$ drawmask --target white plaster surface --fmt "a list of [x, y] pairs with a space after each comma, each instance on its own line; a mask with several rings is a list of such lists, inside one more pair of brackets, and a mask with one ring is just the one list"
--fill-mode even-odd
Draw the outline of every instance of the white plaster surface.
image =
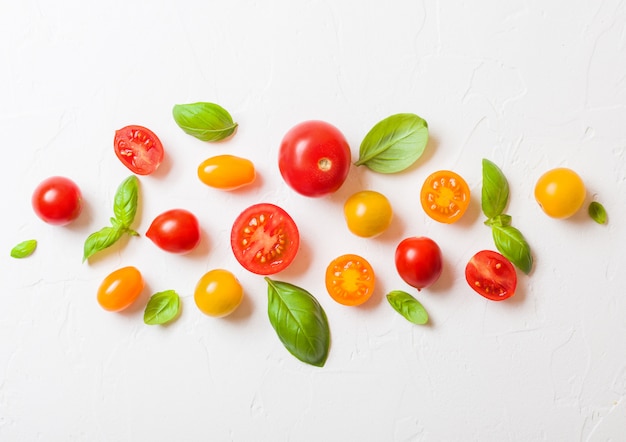
[[[1, 0], [0, 5], [0, 132], [2, 141], [0, 259], [0, 441], [626, 441], [626, 2], [622, 1], [318, 1], [17, 1]], [[280, 343], [266, 317], [266, 282], [237, 265], [228, 244], [232, 220], [248, 205], [263, 201], [278, 203], [293, 215], [302, 233], [302, 247], [292, 267], [274, 277], [308, 288], [326, 309], [332, 333], [331, 353], [324, 368], [310, 367], [293, 358]], [[313, 200], [298, 195], [286, 186], [278, 173], [277, 154], [281, 137], [294, 123], [319, 118], [338, 126], [350, 142], [355, 161], [363, 135], [380, 119], [398, 112], [414, 112], [429, 121], [430, 138], [425, 155], [407, 172], [387, 177], [353, 166], [346, 184], [334, 195]], [[510, 182], [511, 199], [507, 210], [532, 247], [536, 267], [529, 277], [520, 273], [518, 293], [507, 302], [487, 302], [467, 287], [463, 273], [466, 262], [477, 250], [494, 248], [480, 210], [481, 158], [489, 158], [501, 167]], [[113, 131], [128, 124], [143, 124], [157, 133], [166, 147], [166, 159], [156, 174], [141, 178], [141, 208], [135, 226], [143, 237], [124, 240], [98, 259], [82, 264], [82, 244], [87, 235], [108, 223], [114, 190], [129, 173], [113, 154]], [[609, 213], [609, 225], [597, 225], [582, 211], [569, 220], [548, 219], [534, 201], [533, 186], [540, 173], [559, 165], [576, 169], [587, 184], [587, 201], [602, 201]], [[354, 309], [336, 304], [325, 292], [323, 274], [328, 261], [344, 252], [367, 256], [379, 277], [375, 296], [365, 305]], [[428, 173], [446, 168], [465, 176], [473, 193], [470, 210], [458, 224], [442, 225], [427, 218], [418, 203], [419, 188]], [[446, 264], [437, 284], [418, 293], [402, 282], [393, 265], [394, 247], [404, 236], [426, 235], [440, 243]], [[85, 197], [85, 211], [73, 225], [59, 228], [42, 223], [30, 208], [30, 196], [37, 183], [49, 175], [65, 175], [79, 183]], [[185, 135], [170, 117], [173, 104], [208, 100], [226, 107], [240, 126], [234, 138], [214, 146]], [[204, 236], [199, 249], [184, 257], [159, 251], [143, 234], [156, 214], [178, 206], [193, 211], [201, 221]], [[341, 207], [351, 192], [368, 188], [387, 194], [396, 212], [392, 228], [379, 238], [364, 240], [347, 232]], [[202, 315], [193, 302], [193, 288], [203, 272], [222, 266], [236, 273], [246, 290], [246, 300], [233, 316], [219, 320]], [[223, 152], [253, 159], [260, 177], [253, 187], [230, 194], [205, 187], [195, 176], [198, 162]], [[103, 276], [126, 264], [140, 268], [148, 285], [138, 305], [121, 315], [103, 311], [94, 297]], [[142, 304], [151, 293], [174, 288], [182, 296], [183, 314], [168, 327], [144, 325]], [[432, 316], [430, 326], [414, 326], [392, 311], [383, 294], [397, 288], [415, 294]], [[38, 239], [37, 252], [24, 260], [9, 258], [9, 251], [19, 240]]]

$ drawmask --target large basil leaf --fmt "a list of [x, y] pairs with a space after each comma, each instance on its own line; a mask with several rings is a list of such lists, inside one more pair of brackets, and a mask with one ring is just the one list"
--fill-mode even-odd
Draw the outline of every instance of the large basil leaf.
[[374, 171], [381, 173], [394, 173], [402, 171], [411, 166], [424, 152], [428, 139], [428, 126], [426, 121], [417, 115], [409, 113], [402, 113], [389, 116], [376, 124], [367, 134], [360, 145], [359, 158], [355, 165], [364, 165]]
[[497, 249], [510, 261], [523, 272], [527, 274], [531, 271], [533, 263], [533, 259], [531, 254], [530, 247], [520, 231], [514, 227], [509, 225], [499, 225], [495, 224], [491, 226], [493, 238]]
[[407, 320], [415, 324], [420, 325], [427, 324], [429, 317], [427, 312], [420, 302], [408, 293], [400, 290], [396, 290], [388, 293], [386, 297], [390, 305]]
[[509, 187], [507, 179], [497, 165], [486, 159], [482, 159], [482, 173], [483, 177], [481, 202], [482, 210], [487, 218], [492, 218], [502, 214], [508, 202], [509, 194]]
[[178, 104], [173, 107], [173, 116], [175, 121], [184, 132], [201, 140], [213, 142], [222, 140], [232, 135], [237, 127], [237, 123], [234, 122], [231, 115], [222, 107], [216, 104], [207, 102], [197, 102], [186, 104]]
[[33, 239], [27, 240], [21, 242], [12, 248], [10, 254], [11, 257], [20, 259], [25, 258], [31, 255], [35, 250], [37, 246], [37, 240]]
[[292, 284], [280, 281], [276, 281], [266, 277], [268, 285], [268, 313], [270, 322], [284, 346], [291, 354], [303, 362], [320, 367], [325, 364], [329, 352], [330, 342], [330, 332], [326, 314], [316, 298], [307, 291]]
[[144, 313], [144, 323], [150, 325], [158, 325], [165, 324], [173, 320], [178, 314], [180, 306], [180, 298], [176, 291], [172, 290], [168, 290], [156, 293], [151, 296], [146, 306]]
[[138, 179], [135, 175], [131, 175], [120, 184], [115, 194], [113, 211], [116, 221], [124, 227], [128, 229], [133, 222], [136, 214], [138, 203]]

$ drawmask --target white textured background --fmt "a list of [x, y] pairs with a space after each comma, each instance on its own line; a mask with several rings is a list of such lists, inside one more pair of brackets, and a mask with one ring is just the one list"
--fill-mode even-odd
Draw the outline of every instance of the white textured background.
[[[314, 1], [19, 1], [0, 0], [0, 133], [2, 146], [0, 264], [0, 441], [626, 441], [626, 270], [626, 3], [622, 1]], [[303, 246], [293, 266], [275, 277], [303, 286], [316, 295], [329, 316], [333, 345], [325, 368], [300, 363], [283, 349], [266, 316], [266, 282], [240, 268], [232, 256], [228, 237], [233, 218], [247, 205], [263, 201], [278, 203], [291, 213], [301, 229]], [[406, 173], [387, 177], [353, 166], [347, 182], [335, 196], [312, 200], [295, 194], [280, 179], [276, 158], [281, 136], [295, 123], [312, 118], [325, 119], [344, 131], [356, 160], [361, 139], [378, 120], [397, 112], [414, 112], [428, 120], [431, 137], [424, 157]], [[144, 237], [125, 240], [89, 264], [81, 262], [84, 237], [108, 223], [115, 188], [129, 173], [113, 154], [113, 131], [128, 124], [143, 124], [157, 133], [165, 145], [167, 158], [155, 175], [141, 178], [141, 210], [135, 225], [142, 235], [158, 212], [181, 206], [199, 215], [203, 230], [203, 245], [189, 256], [168, 255]], [[531, 245], [536, 263], [531, 276], [520, 275], [517, 296], [503, 303], [488, 302], [469, 289], [463, 277], [464, 265], [477, 250], [494, 247], [480, 210], [481, 160], [485, 156], [500, 166], [509, 180], [511, 196], [508, 212]], [[417, 295], [431, 315], [431, 326], [412, 326], [387, 305], [383, 294], [392, 289], [410, 290], [397, 275], [392, 261], [396, 243], [411, 235], [430, 235], [444, 250], [445, 268], [439, 283]], [[142, 304], [120, 315], [101, 311], [94, 296], [103, 276], [123, 265], [137, 265], [148, 283], [141, 302], [157, 290], [176, 289], [183, 298], [183, 314], [169, 327], [144, 326]], [[541, 212], [533, 197], [534, 182], [543, 171], [560, 165], [574, 168], [587, 183], [588, 200], [599, 199], [609, 211], [609, 225], [596, 225], [583, 211], [570, 220], [551, 220]], [[362, 254], [374, 265], [379, 281], [376, 296], [360, 309], [335, 304], [324, 291], [323, 272], [330, 259], [347, 252]], [[430, 172], [451, 168], [466, 178], [474, 194], [468, 214], [456, 225], [441, 225], [427, 218], [418, 203], [419, 187]], [[87, 207], [77, 222], [67, 227], [48, 226], [34, 216], [29, 200], [34, 187], [45, 177], [59, 174], [73, 178], [82, 189]], [[173, 104], [208, 100], [226, 107], [241, 126], [233, 139], [218, 145], [205, 144], [181, 132], [170, 115]], [[378, 189], [390, 198], [396, 214], [391, 230], [375, 240], [358, 239], [347, 232], [341, 208], [347, 195], [364, 188]], [[204, 317], [193, 304], [192, 291], [201, 274], [218, 266], [235, 271], [246, 289], [246, 301], [233, 316], [222, 320]], [[260, 177], [256, 185], [244, 191], [225, 193], [207, 188], [195, 176], [199, 162], [221, 152], [253, 159]], [[23, 261], [8, 257], [13, 245], [29, 237], [40, 240], [36, 253]]]

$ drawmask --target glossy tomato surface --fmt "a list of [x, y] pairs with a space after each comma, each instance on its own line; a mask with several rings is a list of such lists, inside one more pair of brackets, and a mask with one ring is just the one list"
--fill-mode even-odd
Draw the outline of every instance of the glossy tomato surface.
[[232, 313], [241, 303], [243, 299], [243, 290], [242, 286], [234, 274], [227, 270], [223, 269], [214, 269], [204, 274], [197, 283], [194, 292], [194, 300], [200, 311], [209, 316], [216, 317], [223, 317]]
[[184, 209], [172, 209], [158, 215], [152, 222], [145, 235], [155, 244], [160, 248], [171, 253], [183, 254], [191, 251], [199, 244], [201, 237], [199, 222], [194, 214]]
[[114, 150], [119, 160], [129, 169], [134, 173], [140, 175], [148, 175], [154, 172], [160, 165], [164, 157], [164, 149], [162, 144], [158, 137], [150, 130], [142, 126], [134, 125], [130, 125], [120, 129], [115, 132], [114, 143]]
[[392, 207], [388, 199], [382, 194], [378, 192], [370, 190], [365, 190], [357, 192], [349, 197], [344, 204], [344, 215], [348, 229], [354, 234], [361, 237], [374, 237], [379, 235], [385, 231], [391, 223], [393, 215]]
[[584, 183], [581, 177], [573, 170], [566, 168], [555, 168], [544, 173], [537, 181], [534, 191], [534, 195], [537, 202], [544, 212], [550, 217], [562, 219], [568, 218], [575, 214], [583, 205], [586, 195], [586, 191]]
[[307, 197], [319, 197], [337, 191], [347, 178], [351, 163], [351, 155], [350, 148], [344, 136], [335, 126], [323, 121], [312, 120], [303, 122], [295, 126], [288, 131], [282, 140], [279, 151], [279, 168], [284, 181], [297, 192]]
[[54, 225], [67, 225], [78, 217], [82, 210], [82, 195], [80, 190], [76, 183], [66, 177], [54, 176], [46, 179], [39, 184], [34, 190], [31, 201], [33, 209], [38, 217], [47, 223]]
[[466, 279], [470, 287], [485, 298], [496, 301], [504, 300], [514, 295], [517, 284], [517, 277], [515, 269], [512, 263], [499, 253], [491, 250], [484, 250], [475, 254], [466, 265], [465, 274]]
[[261, 203], [246, 208], [236, 219], [231, 230], [231, 246], [235, 257], [242, 266], [249, 271], [261, 275], [269, 275], [282, 271], [290, 265], [298, 252], [300, 239], [298, 228], [289, 214], [278, 206], [268, 203]]
[[395, 262], [398, 273], [403, 280], [410, 285], [420, 290], [431, 285], [437, 281], [442, 272], [443, 264], [441, 251], [436, 242], [429, 238], [425, 237], [411, 237], [403, 239], [398, 245], [395, 254]]
[[420, 196], [420, 201], [423, 209], [427, 215], [438, 222], [450, 224], [455, 222], [461, 218], [468, 208], [470, 201], [470, 190], [468, 185], [462, 177], [453, 171], [445, 170], [441, 170], [433, 173], [426, 179], [421, 189]]
[[134, 303], [141, 293], [145, 284], [141, 273], [136, 267], [128, 266], [116, 270], [109, 274], [102, 282], [97, 292], [97, 301], [103, 309], [116, 312], [127, 308]]
[[211, 187], [223, 190], [234, 190], [250, 184], [255, 180], [256, 174], [254, 165], [250, 160], [232, 155], [223, 154], [211, 157], [206, 159], [198, 166], [197, 173], [201, 182]]
[[368, 261], [362, 257], [354, 254], [347, 254], [335, 258], [328, 266], [326, 270], [325, 281], [326, 287], [329, 294], [336, 302], [348, 306], [355, 306], [360, 305], [367, 301], [372, 295], [375, 287], [375, 274], [372, 267]]

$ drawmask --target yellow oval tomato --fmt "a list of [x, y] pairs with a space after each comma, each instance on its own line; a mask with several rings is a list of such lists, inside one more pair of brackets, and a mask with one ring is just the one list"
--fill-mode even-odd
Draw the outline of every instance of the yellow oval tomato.
[[366, 190], [355, 193], [347, 199], [344, 205], [344, 215], [349, 230], [354, 234], [361, 237], [374, 237], [385, 231], [389, 226], [392, 220], [393, 213], [391, 204], [385, 196], [378, 192], [369, 190]]
[[240, 304], [243, 298], [243, 289], [239, 281], [230, 271], [222, 269], [216, 269], [210, 271], [203, 275], [196, 285], [194, 293], [194, 299], [197, 306], [204, 314], [215, 317], [221, 317], [226, 316], [233, 312]]
[[127, 266], [116, 270], [105, 277], [100, 286], [97, 293], [97, 301], [103, 309], [116, 312], [128, 308], [140, 295], [144, 287], [144, 280], [139, 270], [132, 266]]
[[375, 287], [376, 278], [372, 267], [366, 259], [354, 254], [347, 254], [334, 259], [328, 266], [326, 271], [325, 280], [326, 287], [329, 294], [336, 302], [348, 306], [355, 306], [360, 305], [367, 301], [372, 295]]
[[428, 176], [423, 185], [420, 194], [420, 198], [421, 204], [426, 214], [433, 219], [442, 223], [453, 223], [460, 219], [466, 211], [470, 201], [470, 190], [466, 182], [461, 176], [454, 172], [447, 170], [440, 170]]
[[208, 186], [223, 190], [233, 190], [250, 184], [255, 180], [256, 174], [254, 165], [250, 160], [232, 155], [218, 155], [204, 160], [198, 167], [197, 173], [200, 180]]
[[555, 168], [544, 173], [538, 180], [535, 186], [534, 195], [536, 200], [544, 212], [549, 216], [555, 218], [568, 218], [577, 212], [581, 207], [586, 196], [586, 192], [584, 182], [577, 173], [570, 169], [566, 168]]

